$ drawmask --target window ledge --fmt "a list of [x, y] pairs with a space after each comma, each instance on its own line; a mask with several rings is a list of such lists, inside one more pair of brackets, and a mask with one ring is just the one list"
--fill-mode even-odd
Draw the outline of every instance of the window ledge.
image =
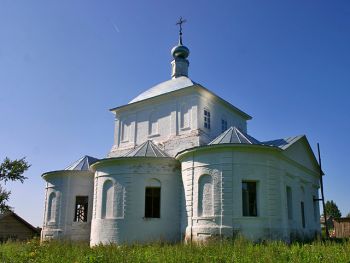
[[160, 134], [158, 133], [154, 134], [152, 134], [148, 135], [148, 138], [151, 138], [160, 136]]
[[212, 220], [216, 218], [218, 218], [221, 216], [217, 216], [213, 215], [211, 216], [203, 216], [193, 217], [194, 220]]
[[90, 223], [88, 221], [84, 222], [79, 221], [81, 222], [73, 221], [73, 225], [87, 224]]
[[142, 217], [143, 220], [148, 221], [155, 220], [159, 220], [162, 218], [145, 217]]
[[191, 130], [191, 127], [181, 127], [180, 130], [183, 131]]

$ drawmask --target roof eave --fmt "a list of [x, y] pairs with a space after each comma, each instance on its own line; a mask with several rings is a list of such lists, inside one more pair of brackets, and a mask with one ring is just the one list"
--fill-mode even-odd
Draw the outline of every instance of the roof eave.
[[101, 159], [98, 161], [92, 164], [91, 167], [94, 171], [96, 171], [96, 167], [102, 164], [110, 162], [112, 163], [115, 162], [137, 160], [171, 160], [176, 161], [176, 159], [172, 157], [169, 156], [165, 157], [144, 156], [136, 156], [134, 157], [114, 157]]
[[216, 144], [199, 146], [193, 147], [179, 152], [175, 155], [175, 159], [177, 159], [181, 156], [196, 150], [202, 150], [212, 148], [219, 148], [217, 149], [224, 148], [233, 148], [231, 147], [238, 148], [240, 147], [245, 148], [254, 148], [267, 149], [279, 151], [283, 151], [283, 150], [277, 147], [273, 146], [256, 144], [252, 144], [234, 143], [224, 143], [220, 144]]
[[244, 118], [247, 120], [251, 120], [253, 116], [251, 116], [233, 105], [219, 96], [214, 93], [200, 84], [193, 82], [194, 84], [190, 86], [189, 86], [176, 90], [161, 94], [153, 97], [147, 98], [143, 100], [138, 101], [120, 106], [113, 108], [109, 109], [109, 111], [114, 112], [116, 112], [122, 109], [130, 106], [134, 106], [140, 104], [141, 104], [147, 101], [158, 98], [164, 95], [174, 94], [175, 93], [192, 88], [194, 88], [198, 87], [202, 89], [211, 94], [225, 105], [231, 108]]
[[55, 171], [51, 171], [43, 173], [41, 176], [43, 178], [49, 175], [52, 175], [60, 173], [63, 174], [72, 174], [81, 173], [85, 173], [89, 172], [92, 173], [92, 171], [90, 170], [53, 170]]

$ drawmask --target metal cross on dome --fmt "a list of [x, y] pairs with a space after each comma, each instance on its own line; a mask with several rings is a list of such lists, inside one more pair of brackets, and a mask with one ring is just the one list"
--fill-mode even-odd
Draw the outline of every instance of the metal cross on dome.
[[180, 39], [179, 41], [182, 46], [182, 24], [186, 22], [186, 19], [183, 19], [181, 16], [179, 20], [176, 24], [177, 25], [179, 25], [179, 31]]

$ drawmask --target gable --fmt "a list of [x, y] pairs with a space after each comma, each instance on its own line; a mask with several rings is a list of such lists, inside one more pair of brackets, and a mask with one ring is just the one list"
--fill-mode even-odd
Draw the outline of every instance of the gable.
[[0, 239], [5, 240], [8, 238], [13, 238], [23, 240], [21, 239], [25, 239], [32, 238], [34, 235], [39, 234], [39, 230], [34, 227], [27, 222], [16, 214], [12, 212], [10, 212], [3, 214], [0, 218]]
[[283, 152], [284, 155], [295, 161], [310, 170], [314, 171], [315, 173], [319, 173], [319, 166], [315, 156], [306, 137], [307, 136], [301, 136], [300, 138], [288, 146], [288, 148], [287, 146]]

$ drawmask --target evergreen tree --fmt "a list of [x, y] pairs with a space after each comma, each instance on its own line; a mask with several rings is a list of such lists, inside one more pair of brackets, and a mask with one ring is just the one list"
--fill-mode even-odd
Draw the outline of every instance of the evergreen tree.
[[[23, 176], [23, 174], [30, 166], [24, 158], [18, 160], [16, 159], [12, 161], [8, 158], [6, 157], [2, 163], [0, 165], [0, 182], [4, 182], [6, 184], [7, 181], [19, 181], [22, 183], [27, 178]], [[11, 209], [11, 207], [7, 205], [11, 192], [10, 191], [6, 191], [0, 184], [0, 213], [6, 212], [7, 211]]]
[[335, 202], [332, 199], [331, 201], [327, 201], [325, 205], [325, 209], [326, 211], [327, 217], [339, 218], [341, 217], [341, 213]]

